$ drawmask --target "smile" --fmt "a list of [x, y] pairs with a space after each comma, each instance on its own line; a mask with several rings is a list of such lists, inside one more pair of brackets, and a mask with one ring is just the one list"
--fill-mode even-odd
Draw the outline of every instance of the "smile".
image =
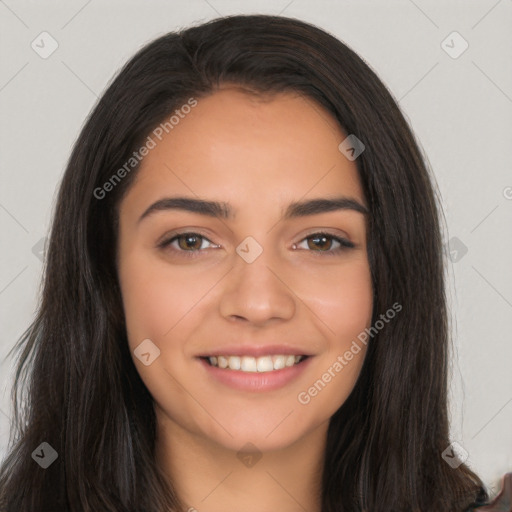
[[293, 355], [267, 355], [259, 357], [245, 356], [226, 356], [220, 355], [218, 356], [212, 356], [207, 358], [211, 366], [217, 367], [223, 369], [235, 370], [245, 372], [269, 372], [293, 366], [301, 362], [307, 356]]
[[291, 384], [305, 372], [315, 358], [308, 355], [275, 354], [273, 355], [265, 355], [257, 357], [240, 355], [236, 356], [204, 356], [197, 359], [213, 385], [220, 384], [239, 391], [256, 392], [265, 392], [277, 390]]

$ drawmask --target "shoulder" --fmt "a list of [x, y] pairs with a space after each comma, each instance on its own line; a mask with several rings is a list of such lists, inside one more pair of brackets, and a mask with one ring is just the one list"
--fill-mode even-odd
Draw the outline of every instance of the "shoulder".
[[512, 512], [512, 472], [504, 475], [502, 482], [501, 492], [499, 494], [493, 501], [488, 504], [469, 509], [465, 512]]

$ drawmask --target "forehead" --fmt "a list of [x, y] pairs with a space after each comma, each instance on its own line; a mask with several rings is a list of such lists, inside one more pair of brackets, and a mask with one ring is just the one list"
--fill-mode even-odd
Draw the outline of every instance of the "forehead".
[[134, 194], [148, 201], [173, 192], [225, 200], [241, 207], [252, 204], [255, 200], [268, 202], [267, 206], [292, 201], [309, 194], [314, 196], [341, 193], [364, 201], [355, 162], [347, 160], [337, 147], [347, 136], [332, 114], [310, 98], [293, 92], [280, 93], [261, 97], [249, 94], [236, 87], [227, 87], [208, 96], [199, 98], [193, 108], [187, 109], [159, 140], [154, 137], [156, 145], [142, 161], [130, 194]]

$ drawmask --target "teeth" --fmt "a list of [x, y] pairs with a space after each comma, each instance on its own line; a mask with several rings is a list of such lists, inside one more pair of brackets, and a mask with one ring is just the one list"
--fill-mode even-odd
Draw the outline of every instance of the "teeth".
[[269, 356], [263, 356], [265, 357], [261, 357], [256, 360], [256, 364], [258, 372], [263, 372], [272, 371], [273, 369], [273, 362], [271, 357]]
[[231, 356], [228, 360], [228, 364], [229, 368], [235, 370], [239, 370], [241, 367], [241, 358], [237, 356]]
[[216, 366], [225, 369], [238, 370], [246, 372], [265, 372], [282, 369], [286, 367], [290, 367], [300, 362], [305, 356], [286, 355], [262, 356], [257, 358], [249, 356], [220, 356], [209, 356], [209, 360], [212, 366]]
[[277, 369], [281, 369], [285, 367], [286, 365], [286, 358], [285, 356], [277, 355], [274, 361], [273, 368], [277, 370]]
[[[251, 357], [244, 356], [241, 360], [241, 364], [240, 368], [242, 371], [249, 372], [253, 372], [257, 371], [257, 361], [255, 358]], [[229, 367], [231, 368], [230, 364]]]

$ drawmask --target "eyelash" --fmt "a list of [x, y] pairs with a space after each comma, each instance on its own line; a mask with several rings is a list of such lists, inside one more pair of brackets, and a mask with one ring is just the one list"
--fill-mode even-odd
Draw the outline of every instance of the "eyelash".
[[[335, 256], [342, 252], [355, 247], [356, 245], [346, 239], [324, 232], [315, 232], [302, 239], [299, 243], [312, 238], [323, 236], [333, 240], [340, 244], [339, 248], [322, 251], [308, 250], [308, 252], [319, 253], [318, 256], [326, 255]], [[186, 231], [179, 233], [175, 233], [172, 238], [166, 239], [159, 243], [158, 247], [163, 250], [168, 248], [175, 240], [185, 235], [191, 235], [198, 237], [211, 243], [215, 246], [208, 238], [199, 233]], [[198, 257], [200, 252], [204, 251], [204, 249], [192, 250], [189, 251], [180, 249], [173, 249], [174, 251], [184, 253], [189, 257], [193, 258]]]

